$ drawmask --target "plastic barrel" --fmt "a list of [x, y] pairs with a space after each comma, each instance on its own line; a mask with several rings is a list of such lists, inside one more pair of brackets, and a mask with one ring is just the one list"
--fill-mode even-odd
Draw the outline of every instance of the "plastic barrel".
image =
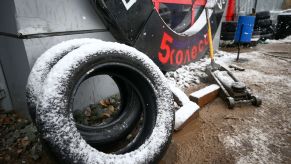
[[250, 43], [251, 41], [253, 31], [255, 20], [255, 16], [239, 16], [237, 28], [235, 35], [235, 42], [246, 43]]

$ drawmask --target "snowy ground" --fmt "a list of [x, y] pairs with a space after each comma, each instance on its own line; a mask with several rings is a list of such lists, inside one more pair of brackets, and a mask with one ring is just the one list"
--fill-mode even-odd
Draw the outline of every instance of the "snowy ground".
[[[206, 66], [210, 64], [210, 59], [206, 58], [204, 58], [195, 63], [191, 63], [180, 68], [175, 71], [169, 72], [166, 75], [166, 76], [170, 83], [174, 84], [179, 88], [183, 90], [185, 90], [190, 87], [199, 84], [204, 81], [207, 81], [207, 76], [205, 72]], [[236, 54], [222, 51], [216, 51], [215, 56], [215, 61], [218, 63], [225, 63], [231, 60], [235, 60]]]
[[[218, 51], [219, 57], [216, 57], [216, 61], [227, 68], [231, 63], [245, 68], [247, 70], [242, 72], [231, 70], [235, 75], [239, 79], [247, 84], [255, 94], [259, 95], [263, 100], [263, 105], [258, 108], [248, 105], [239, 105], [233, 110], [228, 110], [223, 101], [219, 98], [212, 103], [201, 110], [198, 117], [187, 125], [184, 129], [174, 135], [173, 143], [170, 148], [171, 160], [174, 163], [235, 163], [239, 164], [252, 163], [291, 163], [291, 78], [291, 37], [280, 41], [268, 41], [270, 44], [259, 45], [251, 49], [244, 49], [239, 63], [233, 62], [236, 58], [235, 48], [229, 52]], [[203, 71], [208, 63], [207, 59], [184, 67], [174, 72], [167, 73], [167, 78], [179, 87], [185, 90], [189, 87], [195, 87], [199, 86], [199, 79], [205, 77]], [[167, 162], [167, 156], [163, 159]]]

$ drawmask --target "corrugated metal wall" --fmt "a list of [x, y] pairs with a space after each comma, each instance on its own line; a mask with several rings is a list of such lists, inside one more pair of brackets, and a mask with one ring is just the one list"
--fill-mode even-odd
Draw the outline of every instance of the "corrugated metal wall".
[[[276, 10], [280, 10], [282, 7], [282, 2], [283, 4], [284, 0], [257, 0], [257, 12], [260, 11], [264, 11], [268, 10], [269, 11]], [[237, 9], [238, 11], [240, 5], [240, 9], [241, 13], [246, 14], [250, 14], [252, 12], [252, 8], [254, 8], [255, 4], [255, 0], [237, 0]]]

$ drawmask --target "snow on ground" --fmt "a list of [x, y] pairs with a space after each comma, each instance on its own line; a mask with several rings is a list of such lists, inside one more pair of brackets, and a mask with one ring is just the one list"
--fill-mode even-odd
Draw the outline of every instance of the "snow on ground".
[[[278, 61], [269, 57], [264, 56], [258, 51], [253, 52], [245, 53], [241, 54], [241, 58], [251, 65], [256, 64], [256, 68], [260, 70], [254, 70], [246, 64], [242, 64], [248, 67], [245, 72], [234, 72], [237, 78], [248, 84], [261, 87], [255, 94], [263, 97], [263, 106], [267, 106], [267, 109], [259, 109], [255, 111], [253, 120], [246, 120], [236, 129], [242, 129], [232, 134], [222, 134], [224, 137], [223, 143], [226, 149], [234, 153], [235, 154], [236, 163], [240, 164], [251, 163], [281, 163], [278, 161], [282, 161], [282, 156], [281, 152], [275, 152], [273, 147], [276, 145], [281, 145], [283, 140], [279, 134], [286, 132], [286, 127], [274, 126], [269, 123], [274, 122], [278, 119], [275, 115], [270, 120], [267, 115], [274, 115], [269, 112], [269, 108], [275, 108], [281, 104], [282, 106], [282, 99], [281, 95], [285, 95], [286, 90], [280, 90], [278, 86], [281, 86], [285, 88], [291, 88], [291, 80], [290, 76], [283, 74], [274, 74], [273, 71], [277, 69]], [[236, 55], [235, 53], [229, 56], [229, 61], [225, 56], [222, 61], [217, 61], [226, 67], [233, 62]], [[280, 113], [288, 115], [288, 107], [275, 109]], [[290, 125], [290, 120], [286, 119], [280, 120]], [[290, 37], [281, 42], [285, 43], [289, 41]], [[288, 63], [284, 61], [279, 61], [283, 63]], [[276, 94], [270, 94], [272, 93], [278, 93]]]
[[[240, 157], [237, 158], [236, 163], [238, 164], [259, 163], [273, 163], [270, 161], [279, 161], [280, 159], [280, 155], [278, 154], [274, 154], [270, 148], [268, 147], [270, 144], [271, 139], [272, 141], [272, 136], [267, 132], [263, 132], [262, 130], [255, 127], [249, 127], [247, 131], [246, 132], [242, 132], [232, 136], [226, 136], [223, 141], [223, 143], [227, 149], [231, 150], [236, 153], [239, 154]], [[240, 152], [245, 152], [249, 152], [245, 155], [240, 154]], [[251, 148], [250, 148], [244, 145], [250, 145]]]
[[266, 43], [270, 43], [268, 44], [275, 43], [291, 43], [291, 36], [286, 37], [285, 39], [277, 40], [268, 40], [270, 39], [266, 40]]
[[[206, 66], [210, 64], [210, 60], [209, 58], [205, 58], [193, 63], [191, 63], [187, 65], [183, 66], [175, 71], [173, 71], [166, 73], [166, 77], [169, 81], [170, 83], [183, 90], [192, 86], [199, 84], [203, 79], [207, 78], [207, 74], [205, 73], [206, 67]], [[215, 61], [219, 63], [222, 63], [227, 62], [231, 60], [235, 60], [236, 56], [236, 54], [222, 51], [217, 51], [215, 55]]]
[[212, 92], [220, 89], [219, 85], [215, 84], [213, 84], [211, 85], [206, 87], [195, 92], [191, 94], [191, 96], [196, 98], [200, 98]]
[[[240, 62], [237, 64], [246, 68], [244, 72], [232, 71], [236, 77], [253, 89], [254, 87], [258, 87], [255, 93], [263, 98], [263, 104], [262, 108], [256, 108], [252, 118], [244, 118], [240, 124], [232, 126], [235, 130], [230, 133], [224, 133], [218, 134], [225, 149], [235, 158], [235, 163], [239, 164], [254, 163], [280, 163], [284, 161], [285, 155], [281, 153], [288, 149], [288, 144], [285, 143], [284, 138], [285, 133], [291, 128], [291, 121], [288, 117], [289, 113], [288, 106], [284, 105], [284, 96], [286, 99], [286, 92], [291, 92], [283, 88], [291, 88], [291, 77], [284, 71], [279, 74], [275, 72], [282, 68], [281, 64], [286, 65], [288, 70], [288, 62], [267, 56], [263, 55], [259, 49], [254, 51], [240, 54]], [[210, 63], [210, 59], [206, 58], [194, 63], [184, 66], [177, 70], [166, 74], [167, 79], [178, 87], [184, 90], [190, 86], [200, 83], [201, 79], [208, 77], [205, 73], [206, 66]], [[215, 61], [226, 68], [236, 60], [237, 54], [220, 51], [217, 51], [215, 55]], [[267, 43], [291, 43], [291, 37], [287, 37], [286, 39], [274, 41], [268, 40]], [[273, 125], [272, 122], [278, 122], [278, 118], [282, 122], [278, 125]], [[279, 114], [279, 116], [274, 114], [273, 107]], [[277, 108], [277, 106], [287, 106], [282, 108]], [[254, 64], [256, 68], [253, 69]]]
[[205, 70], [206, 66], [210, 63], [209, 61], [205, 59], [201, 59], [201, 60], [194, 63], [191, 63], [180, 68], [175, 71], [170, 72], [166, 73], [166, 76], [169, 81], [174, 84], [178, 87], [183, 90], [191, 86], [192, 85], [199, 84], [202, 77], [207, 77]]

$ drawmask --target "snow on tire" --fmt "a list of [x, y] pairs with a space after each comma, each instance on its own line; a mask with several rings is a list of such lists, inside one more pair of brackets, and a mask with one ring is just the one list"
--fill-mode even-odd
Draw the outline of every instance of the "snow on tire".
[[[133, 91], [133, 89], [117, 81], [121, 81], [117, 79], [115, 81], [121, 92], [122, 89], [122, 97], [125, 97], [125, 101], [123, 108], [129, 110], [124, 110], [117, 119], [110, 123], [105, 125], [92, 127], [86, 126], [82, 126], [81, 124], [77, 124], [78, 129], [85, 138], [87, 142], [94, 146], [99, 147], [118, 140], [121, 138], [125, 137], [126, 133], [134, 128], [131, 124], [137, 123], [140, 113], [140, 103], [138, 99], [137, 101], [136, 95]], [[42, 93], [43, 84], [48, 74], [55, 64], [70, 52], [78, 48], [83, 45], [95, 43], [97, 45], [102, 41], [95, 39], [73, 39], [75, 40], [66, 41], [59, 44], [53, 47], [47, 51], [41, 56], [37, 60], [34, 65], [29, 76], [26, 90], [27, 102], [30, 114], [33, 121], [35, 120], [35, 115], [37, 108], [38, 100]], [[123, 122], [124, 126], [119, 125]]]
[[36, 107], [38, 103], [38, 102], [37, 98], [41, 96], [42, 86], [44, 81], [51, 68], [62, 58], [70, 52], [75, 49], [80, 47], [82, 45], [89, 44], [87, 43], [99, 42], [99, 40], [93, 39], [76, 39], [64, 42], [63, 42], [51, 48], [38, 58], [33, 67], [28, 78], [28, 80], [26, 90], [26, 94], [29, 111], [33, 121], [35, 119]]
[[[43, 85], [43, 91], [40, 99], [39, 110], [36, 111], [36, 125], [43, 138], [53, 150], [59, 158], [70, 163], [146, 163], [153, 162], [159, 159], [169, 143], [172, 134], [174, 123], [173, 98], [171, 92], [164, 76], [157, 66], [144, 54], [133, 48], [117, 43], [102, 42], [95, 44], [85, 45], [71, 52], [61, 59], [50, 71]], [[99, 151], [91, 147], [82, 137], [78, 131], [74, 122], [72, 114], [70, 111], [70, 98], [73, 94], [73, 89], [77, 84], [75, 79], [82, 79], [83, 76], [93, 71], [104, 73], [119, 77], [130, 84], [134, 88], [138, 95], [143, 107], [143, 122], [142, 127], [135, 139], [130, 143], [126, 153], [116, 154], [107, 154]]]

